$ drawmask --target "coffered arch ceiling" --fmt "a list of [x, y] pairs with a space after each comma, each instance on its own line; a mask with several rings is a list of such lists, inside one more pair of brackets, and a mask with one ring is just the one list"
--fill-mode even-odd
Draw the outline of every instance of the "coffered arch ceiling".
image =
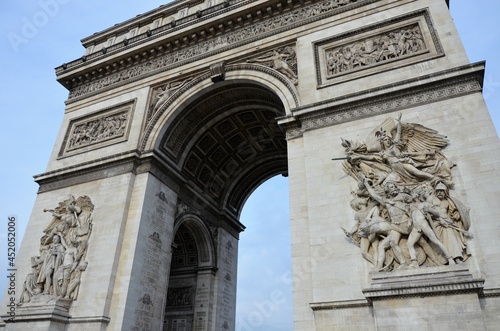
[[228, 84], [219, 84], [210, 90], [200, 94], [196, 99], [178, 111], [177, 115], [167, 124], [168, 128], [160, 143], [159, 149], [175, 163], [185, 179], [197, 191], [213, 201], [221, 208], [238, 217], [242, 207], [251, 192], [267, 179], [279, 174], [287, 175], [287, 147], [284, 133], [277, 125], [276, 118], [285, 115], [284, 107], [279, 97], [265, 87], [249, 82], [234, 83]]

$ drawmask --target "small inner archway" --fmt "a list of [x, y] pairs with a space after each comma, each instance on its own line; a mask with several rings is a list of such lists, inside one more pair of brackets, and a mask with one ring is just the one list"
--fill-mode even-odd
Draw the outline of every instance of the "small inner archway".
[[215, 265], [214, 246], [209, 231], [202, 220], [195, 215], [185, 214], [178, 220], [172, 245], [172, 254], [170, 272], [165, 305], [163, 324], [163, 330], [192, 330], [195, 325], [206, 327], [206, 319], [199, 323], [195, 318], [198, 314], [207, 312], [204, 306], [207, 299], [207, 294], [213, 286]]

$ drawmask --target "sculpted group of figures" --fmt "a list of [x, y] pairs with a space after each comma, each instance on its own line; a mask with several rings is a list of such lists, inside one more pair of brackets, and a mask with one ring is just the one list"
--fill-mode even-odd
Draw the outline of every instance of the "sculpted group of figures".
[[53, 218], [51, 222], [44, 230], [44, 234], [40, 240], [40, 254], [31, 258], [32, 272], [27, 275], [18, 305], [30, 302], [34, 298], [47, 295], [57, 298], [77, 300], [81, 275], [86, 270], [87, 264], [85, 258], [92, 229], [93, 213], [94, 206], [88, 196], [82, 196], [76, 199], [72, 196], [68, 199], [59, 203], [59, 206], [52, 210], [45, 209], [44, 212], [50, 212]]
[[422, 34], [418, 25], [411, 27], [407, 27], [389, 32], [379, 36], [373, 37], [334, 49], [326, 54], [328, 75], [333, 75], [362, 67], [416, 53], [426, 49]]
[[122, 113], [108, 116], [87, 122], [76, 127], [70, 138], [69, 147], [71, 149], [89, 145], [96, 142], [99, 142], [105, 139], [120, 136], [124, 134], [127, 122], [128, 114], [126, 113]]
[[355, 224], [350, 231], [343, 230], [347, 236], [360, 247], [362, 256], [374, 265], [376, 271], [389, 271], [399, 268], [463, 263], [470, 255], [467, 249], [467, 239], [472, 237], [468, 232], [470, 224], [469, 210], [461, 201], [449, 195], [453, 185], [451, 169], [454, 165], [440, 152], [448, 143], [446, 137], [433, 130], [418, 124], [402, 123], [400, 114], [396, 119], [388, 118], [378, 127], [370, 133], [364, 142], [341, 140], [347, 156], [343, 164], [344, 171], [358, 182], [357, 189], [352, 194], [351, 206], [355, 212]]

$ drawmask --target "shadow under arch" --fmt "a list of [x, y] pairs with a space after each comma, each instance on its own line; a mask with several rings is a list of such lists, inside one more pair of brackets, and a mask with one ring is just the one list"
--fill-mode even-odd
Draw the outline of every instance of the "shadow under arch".
[[[284, 133], [277, 124], [277, 120], [299, 104], [298, 96], [292, 83], [278, 72], [260, 65], [250, 64], [227, 66], [226, 80], [215, 83], [211, 81], [209, 72], [177, 85], [166, 82], [164, 86], [177, 86], [162, 103], [154, 106], [144, 138], [143, 152], [149, 153], [162, 164], [162, 168], [175, 182], [177, 197], [177, 215], [173, 230], [173, 248], [166, 300], [164, 321], [170, 325], [184, 321], [186, 329], [193, 329], [196, 314], [209, 314], [218, 309], [224, 311], [224, 318], [217, 316], [217, 327], [234, 325], [237, 251], [239, 234], [245, 227], [239, 221], [244, 203], [254, 190], [268, 179], [277, 175], [288, 175], [287, 141]], [[210, 321], [203, 319], [204, 326], [209, 327]]]
[[200, 217], [191, 213], [184, 213], [176, 219], [173, 231], [174, 236], [168, 286], [166, 290], [166, 300], [164, 308], [163, 325], [162, 330], [170, 330], [175, 326], [180, 329], [192, 330], [197, 322], [195, 317], [199, 312], [199, 308], [214, 300], [209, 294], [211, 286], [216, 280], [216, 251], [213, 239], [215, 235], [210, 233], [210, 229]]
[[[275, 77], [254, 69], [260, 65], [247, 65], [255, 79], [247, 79], [251, 76], [239, 65], [228, 71], [226, 80], [214, 84], [208, 77], [189, 87], [188, 83], [173, 94], [158, 110], [161, 114], [157, 121], [157, 130], [152, 132], [150, 139], [155, 138], [148, 143], [153, 149], [154, 153], [167, 162], [184, 182], [182, 190], [188, 195], [195, 196], [203, 209], [208, 205], [214, 211], [237, 223], [243, 204], [251, 193], [264, 181], [279, 174], [286, 176], [288, 171], [287, 152], [287, 144], [284, 132], [279, 128], [276, 118], [286, 115], [287, 107], [297, 104], [298, 100], [289, 90], [294, 86], [285, 77], [276, 72]], [[269, 84], [275, 86], [280, 85], [280, 95], [276, 93], [274, 88], [264, 85], [264, 76]], [[241, 231], [244, 227], [236, 226]]]
[[200, 217], [191, 213], [184, 213], [177, 218], [175, 222], [173, 231], [174, 235], [173, 248], [173, 253], [175, 256], [176, 244], [176, 237], [180, 228], [191, 233], [197, 248], [198, 257], [196, 263], [199, 268], [214, 268], [217, 264], [217, 260], [215, 252], [215, 244], [213, 240], [214, 236], [210, 233], [210, 229]]

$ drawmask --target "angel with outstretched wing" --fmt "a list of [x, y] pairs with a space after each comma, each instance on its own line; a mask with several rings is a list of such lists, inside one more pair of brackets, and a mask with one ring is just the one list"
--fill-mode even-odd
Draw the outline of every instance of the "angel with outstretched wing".
[[[437, 177], [447, 179], [451, 179], [451, 173], [450, 169], [452, 165], [439, 151], [447, 145], [446, 137], [439, 134], [435, 131], [417, 124], [401, 124], [401, 113], [394, 121], [392, 129], [389, 121], [385, 121], [382, 128], [374, 133], [375, 138], [379, 141], [380, 150], [378, 153], [356, 154], [349, 155], [352, 161], [358, 160], [371, 161], [375, 163], [383, 163], [391, 169], [386, 177], [380, 177], [379, 183], [389, 180], [395, 182], [403, 183], [407, 185], [414, 186], [426, 180], [431, 181]], [[377, 149], [371, 147], [372, 151]], [[366, 147], [370, 147], [369, 142]]]

